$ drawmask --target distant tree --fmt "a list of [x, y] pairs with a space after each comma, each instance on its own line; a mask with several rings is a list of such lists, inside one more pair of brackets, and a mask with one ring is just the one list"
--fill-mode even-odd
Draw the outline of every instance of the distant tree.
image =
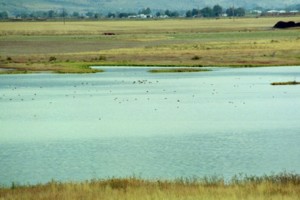
[[95, 15], [95, 13], [91, 12], [87, 12], [85, 15], [89, 18], [93, 18]]
[[150, 15], [152, 12], [150, 8], [147, 8], [145, 12], [146, 14]]
[[212, 8], [208, 7], [206, 7], [202, 9], [201, 12], [202, 16], [205, 17], [212, 17], [213, 16], [213, 12]]
[[179, 12], [175, 11], [170, 12], [170, 15], [168, 16], [173, 17], [179, 17], [180, 13], [179, 15]]
[[193, 8], [192, 13], [193, 18], [195, 16], [199, 16], [201, 14], [199, 9], [194, 9]]
[[152, 11], [151, 10], [149, 7], [145, 9], [142, 9], [140, 12], [139, 10], [139, 14], [150, 15]]
[[235, 16], [235, 9], [233, 7], [229, 7], [231, 8], [226, 9], [226, 12], [227, 16], [231, 17], [234, 16]]
[[61, 13], [60, 12], [59, 17], [65, 18], [68, 17], [69, 14], [68, 13], [64, 8]]
[[22, 19], [25, 19], [29, 17], [31, 15], [27, 14], [29, 13], [23, 12], [15, 16]]
[[102, 15], [99, 13], [95, 13], [94, 18], [97, 19], [101, 18]]
[[207, 12], [208, 11], [209, 12], [211, 12], [207, 10], [209, 9], [206, 9], [209, 7], [207, 7], [201, 10], [197, 9], [195, 9], [195, 8], [191, 10], [188, 10], [186, 13], [186, 17], [198, 17], [203, 16], [203, 12], [204, 12], [206, 16]]
[[[101, 17], [101, 14], [100, 13], [88, 12], [85, 14], [88, 18], [93, 19], [97, 19]], [[107, 16], [110, 18], [113, 17], [112, 16], [111, 17], [112, 13], [107, 14], [111, 16]], [[113, 15], [114, 18], [115, 16], [113, 13], [114, 17]]]
[[160, 17], [162, 15], [161, 12], [157, 11], [159, 12], [156, 12], [155, 16], [156, 14], [156, 17]]
[[30, 18], [40, 18], [39, 14], [37, 12], [33, 12], [28, 15]]
[[165, 13], [164, 14], [168, 16], [171, 16], [171, 11], [169, 10], [165, 10]]
[[31, 18], [47, 18], [48, 15], [47, 12], [41, 11], [36, 11], [29, 14], [30, 19]]
[[8, 19], [8, 12], [6, 11], [2, 11], [4, 12], [0, 12], [0, 19]]
[[226, 11], [226, 13], [229, 17], [236, 16], [245, 16], [245, 9], [240, 7], [241, 8], [234, 9], [232, 6], [230, 9], [229, 7]]
[[123, 12], [125, 13], [119, 13], [118, 16], [120, 18], [128, 18], [128, 17], [130, 14]]
[[79, 12], [73, 12], [72, 15], [73, 18], [79, 18], [80, 16]]
[[217, 17], [221, 16], [223, 12], [223, 8], [219, 5], [215, 5], [213, 8], [213, 14], [216, 18]]
[[235, 11], [235, 16], [245, 16], [245, 12], [246, 13], [244, 8], [239, 7], [239, 9], [238, 7]]
[[169, 17], [178, 17], [180, 15], [179, 12], [175, 11], [166, 10], [162, 12], [157, 12], [156, 15], [158, 17], [164, 15], [168, 16]]
[[57, 17], [57, 13], [53, 10], [49, 10], [48, 13], [48, 18], [53, 18]]
[[107, 16], [109, 18], [116, 18], [116, 14], [109, 12]]
[[188, 18], [194, 17], [193, 16], [192, 12], [193, 11], [189, 10], [187, 11], [185, 16]]

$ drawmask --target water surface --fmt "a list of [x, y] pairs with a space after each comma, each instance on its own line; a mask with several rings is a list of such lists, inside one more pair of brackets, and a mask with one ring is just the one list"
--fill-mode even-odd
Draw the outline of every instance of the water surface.
[[300, 80], [300, 67], [289, 67], [238, 69], [216, 68], [213, 72], [161, 74], [148, 73], [149, 68], [104, 68], [106, 73], [73, 75], [67, 74], [46, 74], [4, 75], [0, 76], [0, 184], [9, 184], [14, 181], [20, 183], [43, 183], [53, 179], [63, 181], [76, 181], [97, 178], [136, 176], [147, 178], [171, 179], [181, 177], [219, 175], [227, 178], [239, 173], [257, 175], [268, 174], [285, 170], [299, 172], [300, 160], [300, 86], [271, 86], [270, 82]]

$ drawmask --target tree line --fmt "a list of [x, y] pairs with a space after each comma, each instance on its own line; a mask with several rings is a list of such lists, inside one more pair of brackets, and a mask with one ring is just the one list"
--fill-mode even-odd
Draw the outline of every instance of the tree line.
[[187, 11], [185, 16], [189, 18], [194, 17], [220, 17], [224, 15], [227, 16], [231, 17], [234, 16], [245, 16], [246, 12], [244, 8], [241, 7], [237, 8], [232, 7], [225, 9], [219, 5], [216, 5], [212, 7], [206, 7], [202, 9], [195, 9], [189, 10]]
[[[189, 18], [194, 17], [215, 17], [228, 16], [230, 17], [235, 16], [240, 17], [245, 16], [246, 12], [245, 8], [240, 7], [236, 8], [232, 7], [225, 9], [221, 6], [220, 5], [216, 5], [212, 7], [206, 7], [202, 9], [197, 9], [195, 8], [191, 10], [186, 11], [185, 15], [182, 16]], [[170, 17], [178, 17], [182, 15], [177, 11], [166, 10], [162, 11], [158, 11], [154, 14], [149, 7], [138, 12], [138, 14], [143, 14], [149, 16], [149, 15], [157, 17], [163, 17], [161, 16]], [[130, 16], [137, 15], [136, 13], [110, 13], [106, 16], [109, 18], [126, 18]]]
[[[27, 12], [23, 12], [14, 15], [15, 18], [24, 19], [46, 19], [65, 18], [71, 18], [75, 19], [88, 18], [93, 18], [97, 19], [103, 17], [101, 13], [89, 12], [84, 13], [74, 12], [69, 13], [67, 10], [63, 9], [59, 11], [54, 10], [44, 11], [34, 11], [29, 13]], [[7, 19], [10, 17], [9, 16], [8, 12], [4, 11], [5, 12], [0, 12], [0, 19]]]
[[[113, 18], [117, 18], [142, 17], [146, 18], [155, 17], [185, 17], [189, 18], [196, 17], [213, 17], [230, 16], [228, 17], [237, 16], [245, 16], [246, 11], [243, 7], [236, 8], [232, 7], [225, 9], [221, 5], [216, 5], [212, 7], [205, 7], [201, 9], [195, 9], [189, 10], [184, 13], [184, 12], [173, 11], [168, 9], [166, 10], [162, 10], [154, 12], [149, 8], [142, 9], [136, 13], [134, 12], [116, 12], [114, 13], [110, 12], [106, 15], [96, 12], [92, 12], [80, 13], [75, 11], [70, 13], [66, 10], [62, 9], [58, 11], [54, 10], [44, 11], [34, 11], [30, 13], [24, 12], [15, 15], [14, 17], [20, 19], [52, 19], [59, 18], [82, 19], [88, 19]], [[8, 12], [4, 11], [0, 13], [0, 19], [7, 19], [10, 17]]]
[[128, 12], [130, 13], [124, 12], [118, 13], [108, 13], [107, 18], [126, 18], [134, 16], [138, 16], [151, 17], [179, 17], [180, 15], [181, 14], [177, 11], [165, 10], [158, 11], [154, 13], [155, 12], [152, 12], [150, 8], [140, 10], [138, 13]]

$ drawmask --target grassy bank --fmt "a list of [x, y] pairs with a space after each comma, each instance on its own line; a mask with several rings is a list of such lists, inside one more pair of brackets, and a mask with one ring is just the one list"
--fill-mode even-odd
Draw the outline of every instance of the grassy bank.
[[14, 63], [5, 64], [1, 66], [0, 64], [0, 68], [4, 68], [0, 72], [0, 74], [22, 74], [26, 73], [43, 72], [64, 73], [90, 73], [103, 72], [103, 70], [89, 68], [93, 65], [92, 63], [84, 62], [53, 62], [30, 63], [30, 64], [26, 63], [26, 64], [18, 62], [14, 62]]
[[[67, 22], [65, 26], [62, 22], [0, 22], [0, 68], [18, 69], [22, 71], [51, 71], [67, 73], [94, 72], [94, 70], [85, 67], [92, 65], [109, 65], [170, 66], [230, 66], [243, 67], [300, 65], [300, 44], [299, 29], [276, 30], [271, 28], [277, 21], [300, 21], [300, 16], [295, 17], [279, 18], [280, 17], [268, 18], [212, 19], [184, 19], [150, 20], [143, 21], [139, 20], [80, 22]], [[107, 32], [115, 33], [115, 35], [103, 35]]]
[[300, 83], [300, 82], [294, 81], [289, 81], [287, 82], [274, 82], [270, 84], [275, 86], [278, 85], [299, 85]]
[[151, 73], [176, 73], [191, 72], [204, 72], [211, 71], [207, 69], [193, 68], [161, 68], [159, 69], [153, 69], [148, 71]]
[[296, 200], [300, 198], [300, 176], [296, 174], [283, 173], [277, 175], [257, 177], [252, 177], [234, 178], [227, 184], [223, 179], [214, 177], [199, 179], [180, 179], [173, 181], [151, 181], [133, 178], [123, 179], [96, 180], [77, 183], [61, 183], [53, 181], [44, 185], [26, 186], [18, 186], [14, 184], [9, 188], [0, 188], [0, 200], [8, 199], [12, 200], [17, 199], [27, 200], [42, 199], [46, 200], [59, 199], [71, 200], [82, 199], [102, 199], [100, 200], [125, 199], [131, 200], [138, 199], [151, 199], [155, 200], [162, 199], [168, 200], [191, 199], [189, 200], [198, 199], [212, 200], [217, 199], [231, 200], [238, 199], [261, 200], [266, 199], [279, 200]]

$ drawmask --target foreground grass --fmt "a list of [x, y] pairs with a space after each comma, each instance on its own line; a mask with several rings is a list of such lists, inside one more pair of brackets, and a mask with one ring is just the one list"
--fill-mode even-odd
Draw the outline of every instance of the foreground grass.
[[287, 82], [274, 82], [270, 84], [272, 85], [276, 85], [274, 86], [279, 85], [296, 85], [300, 84], [300, 82], [294, 81], [289, 81]]
[[[299, 28], [282, 30], [277, 30], [270, 28], [278, 21], [300, 21], [300, 16], [284, 18], [280, 17], [266, 18], [214, 19], [179, 19], [157, 20], [132, 20], [84, 22], [69, 22], [65, 25], [59, 22], [0, 22], [0, 68], [15, 69], [22, 71], [51, 71], [65, 73], [91, 73], [96, 71], [86, 67], [91, 65], [134, 66], [228, 66], [244, 67], [300, 65], [300, 43]], [[102, 34], [106, 32], [112, 32], [116, 35], [109, 36]]]
[[214, 177], [199, 179], [181, 179], [173, 181], [150, 181], [134, 178], [120, 179], [98, 180], [89, 181], [78, 183], [61, 183], [53, 181], [44, 185], [26, 186], [18, 186], [14, 184], [9, 188], [0, 188], [0, 200], [11, 200], [18, 199], [27, 200], [42, 199], [46, 200], [59, 199], [71, 200], [82, 199], [102, 199], [100, 200], [125, 199], [131, 200], [138, 199], [164, 199], [168, 200], [191, 199], [189, 200], [198, 199], [212, 200], [217, 199], [231, 200], [238, 199], [260, 200], [264, 199], [281, 200], [296, 200], [300, 198], [300, 175], [285, 173], [276, 175], [259, 177], [253, 177], [233, 178], [230, 183], [225, 183], [223, 179]]

